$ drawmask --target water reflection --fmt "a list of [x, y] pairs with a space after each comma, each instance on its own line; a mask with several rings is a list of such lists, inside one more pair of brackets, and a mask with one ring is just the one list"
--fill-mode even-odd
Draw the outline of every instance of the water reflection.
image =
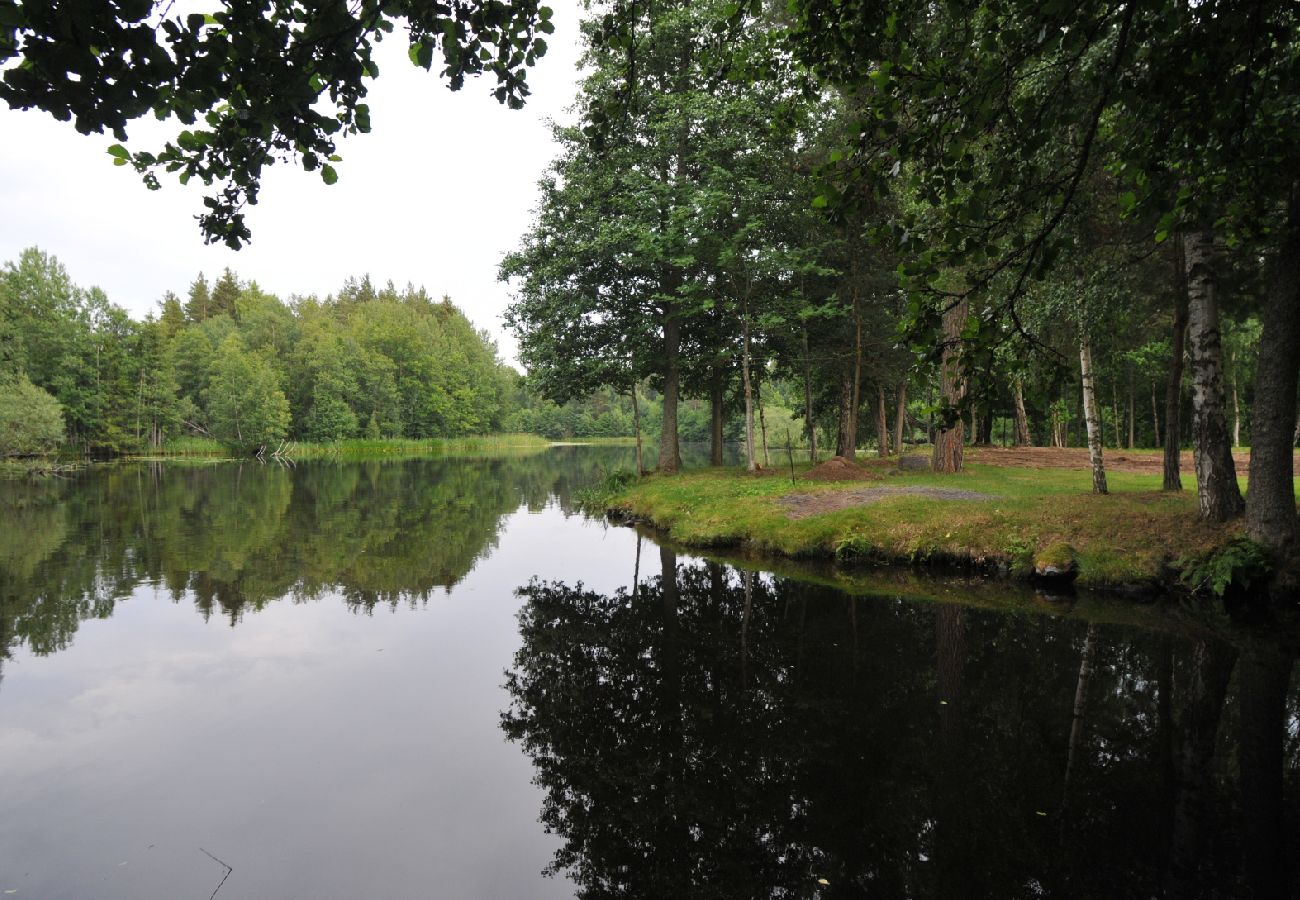
[[583, 898], [926, 897], [1286, 897], [1295, 895], [1296, 821], [1299, 704], [1291, 657], [1266, 644], [1234, 647], [1206, 635], [1183, 636], [1048, 616], [1011, 615], [952, 605], [854, 598], [832, 590], [699, 561], [682, 565], [664, 548], [656, 577], [607, 595], [569, 584], [533, 582], [520, 590], [522, 644], [507, 682], [512, 701], [502, 726], [529, 754], [546, 797], [540, 818], [565, 841], [551, 868], [575, 880]]
[[281, 599], [299, 602], [337, 591], [353, 610], [424, 601], [435, 591], [452, 588], [495, 546], [503, 517], [523, 505], [535, 510], [554, 502], [567, 513], [573, 509], [573, 490], [632, 459], [628, 448], [569, 448], [484, 459], [440, 459], [355, 463], [304, 463], [292, 468], [251, 463], [210, 465], [148, 464], [99, 469], [72, 480], [0, 482], [0, 519], [7, 532], [0, 544], [0, 662], [21, 643], [38, 655], [66, 648], [84, 619], [110, 617], [116, 604], [140, 584], [159, 584], [174, 601], [189, 600], [204, 617], [219, 616], [234, 624], [246, 613]]

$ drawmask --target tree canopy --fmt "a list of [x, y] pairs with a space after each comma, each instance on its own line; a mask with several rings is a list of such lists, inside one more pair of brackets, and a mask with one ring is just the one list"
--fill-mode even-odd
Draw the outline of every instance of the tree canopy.
[[[331, 185], [337, 178], [337, 142], [342, 137], [371, 130], [366, 94], [379, 73], [373, 46], [404, 26], [411, 62], [427, 70], [437, 65], [454, 91], [470, 76], [487, 73], [496, 79], [495, 97], [513, 109], [522, 105], [528, 93], [525, 70], [547, 51], [544, 35], [553, 32], [550, 9], [533, 0], [485, 0], [481, 2], [323, 2], [315, 0], [226, 0], [213, 12], [177, 14], [170, 5], [141, 0], [110, 4], [91, 2], [58, 3], [0, 0], [0, 98], [14, 108], [40, 109], [88, 134], [109, 131], [121, 142], [109, 149], [118, 165], [133, 165], [150, 188], [158, 187], [157, 172], [176, 173], [182, 182], [197, 178], [210, 188], [199, 221], [205, 239], [239, 247], [251, 237], [242, 209], [256, 203], [264, 169], [278, 160], [293, 159]], [[128, 123], [147, 115], [177, 120], [183, 128], [159, 150], [126, 148]]]

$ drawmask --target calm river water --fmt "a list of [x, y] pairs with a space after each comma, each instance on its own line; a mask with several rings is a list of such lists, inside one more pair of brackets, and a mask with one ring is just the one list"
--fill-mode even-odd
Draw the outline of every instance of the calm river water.
[[632, 459], [626, 449], [565, 447], [519, 457], [360, 463], [119, 465], [65, 480], [0, 484], [0, 898], [413, 898], [1294, 897], [1300, 778], [1300, 692], [1291, 655], [1265, 636], [1222, 639], [1153, 610], [990, 600], [990, 590], [942, 580], [845, 593], [811, 570], [798, 580], [684, 555], [573, 512], [573, 491]]

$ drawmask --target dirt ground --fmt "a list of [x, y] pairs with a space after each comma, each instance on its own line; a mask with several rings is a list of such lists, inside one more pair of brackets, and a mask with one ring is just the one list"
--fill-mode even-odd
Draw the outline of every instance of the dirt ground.
[[796, 493], [783, 496], [779, 502], [787, 509], [786, 516], [791, 519], [799, 519], [828, 512], [868, 505], [891, 496], [904, 495], [914, 495], [946, 500], [985, 501], [997, 499], [995, 495], [960, 489], [913, 485], [909, 486], [883, 486], [841, 490], [808, 494]]
[[[966, 449], [966, 460], [973, 463], [1003, 467], [1089, 469], [1090, 465], [1087, 448], [1055, 448], [1033, 447], [1018, 448], [974, 447]], [[1154, 474], [1158, 475], [1162, 473], [1163, 457], [1160, 451], [1131, 451], [1108, 449], [1103, 454], [1106, 470]], [[1233, 453], [1238, 473], [1244, 473], [1248, 468], [1250, 455], [1247, 451]], [[1180, 467], [1183, 473], [1193, 473], [1194, 465], [1191, 451], [1182, 452]]]
[[842, 457], [836, 456], [817, 465], [805, 472], [800, 477], [805, 480], [822, 481], [851, 481], [874, 480], [880, 479], [879, 475], [864, 468], [856, 462], [852, 462]]

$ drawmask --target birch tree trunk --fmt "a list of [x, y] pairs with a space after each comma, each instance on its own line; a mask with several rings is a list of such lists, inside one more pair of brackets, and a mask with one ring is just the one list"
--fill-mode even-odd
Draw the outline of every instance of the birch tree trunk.
[[756, 471], [753, 395], [750, 361], [750, 338], [747, 304], [742, 315], [742, 377], [745, 411], [746, 468], [748, 472]]
[[1014, 446], [1032, 446], [1032, 438], [1030, 434], [1027, 414], [1024, 402], [1022, 379], [1016, 378], [1013, 382], [1013, 394], [1015, 421], [1015, 427]]
[[[968, 315], [968, 302], [964, 299], [944, 312], [943, 321], [944, 346], [940, 368], [940, 393], [943, 404], [950, 409], [959, 406], [965, 395], [965, 380], [961, 371], [961, 356], [960, 337]], [[964, 424], [960, 415], [952, 415], [950, 425], [948, 416], [938, 423], [934, 443], [932, 467], [935, 472], [955, 473], [961, 470], [964, 456]]]
[[764, 407], [761, 388], [761, 382], [756, 382], [755, 386], [761, 439], [763, 462], [763, 468], [771, 468], [764, 412]]
[[1083, 404], [1089, 454], [1092, 472], [1093, 489], [1096, 494], [1108, 494], [1102, 449], [1101, 423], [1099, 420], [1089, 338], [1084, 334], [1080, 340], [1080, 363]]
[[1213, 258], [1213, 233], [1207, 230], [1187, 232], [1183, 237], [1188, 289], [1188, 333], [1193, 376], [1193, 438], [1199, 504], [1202, 517], [1209, 521], [1222, 522], [1239, 516], [1245, 508], [1237, 482], [1225, 415], [1224, 380], [1216, 281]]
[[1233, 422], [1233, 435], [1232, 446], [1235, 448], [1241, 446], [1241, 439], [1240, 435], [1241, 425], [1241, 420], [1240, 405], [1237, 381], [1234, 377], [1232, 384]]
[[1291, 548], [1296, 537], [1296, 510], [1293, 483], [1293, 455], [1297, 392], [1297, 372], [1300, 367], [1300, 198], [1293, 198], [1289, 217], [1272, 269], [1261, 318], [1262, 329], [1257, 367], [1251, 439], [1250, 486], [1246, 504], [1247, 534], [1254, 540], [1279, 550]]

